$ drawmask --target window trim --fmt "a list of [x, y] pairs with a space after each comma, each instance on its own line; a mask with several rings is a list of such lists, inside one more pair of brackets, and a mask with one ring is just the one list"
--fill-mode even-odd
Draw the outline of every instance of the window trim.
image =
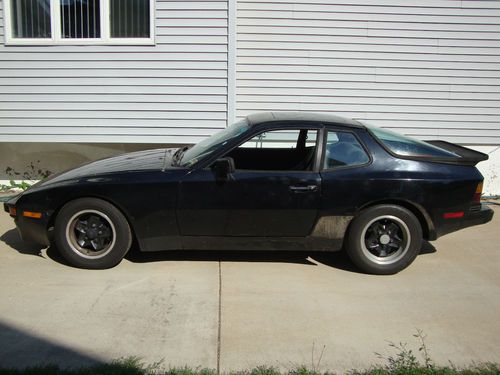
[[[300, 133], [303, 130], [318, 130], [316, 129], [308, 129], [292, 128], [288, 128], [286, 129], [277, 129], [265, 130], [261, 132], [256, 134], [252, 137], [241, 143], [236, 147], [231, 150], [232, 151], [235, 149], [240, 147], [246, 143], [252, 141], [252, 139], [262, 134], [275, 131], [289, 131], [287, 130], [294, 131], [298, 131], [299, 133], [299, 134], [296, 141], [295, 140], [295, 145], [296, 147], [298, 143], [300, 138]], [[318, 138], [315, 143], [318, 143], [319, 135], [318, 133], [317, 138]], [[263, 147], [256, 147], [254, 148], [265, 148]], [[254, 147], [248, 147], [253, 149]]]
[[102, 5], [100, 9], [101, 25], [101, 38], [61, 38], [60, 10], [60, 0], [50, 0], [51, 18], [51, 38], [12, 38], [11, 7], [11, 0], [4, 0], [3, 14], [4, 18], [4, 41], [6, 46], [11, 45], [26, 45], [30, 46], [47, 45], [70, 45], [74, 46], [83, 45], [155, 45], [155, 38], [156, 4], [156, 0], [149, 0], [150, 14], [150, 38], [111, 38], [110, 33], [110, 22], [109, 18], [110, 8], [110, 0], [102, 0]]
[[322, 144], [322, 136], [320, 128], [313, 128], [287, 127], [285, 128], [276, 128], [264, 130], [258, 133], [242, 142], [228, 151], [224, 153], [223, 157], [237, 148], [238, 148], [243, 144], [249, 141], [254, 137], [260, 134], [273, 131], [288, 130], [298, 130], [299, 132], [302, 130], [312, 130], [317, 132], [316, 142], [315, 148], [316, 148], [314, 157], [313, 158], [313, 166], [311, 170], [271, 170], [249, 169], [235, 169], [235, 173], [238, 172], [242, 173], [247, 172], [256, 172], [263, 173], [270, 172], [275, 173], [279, 172], [286, 173], [319, 173], [316, 163], [320, 144]]
[[365, 152], [368, 157], [368, 161], [362, 164], [338, 166], [331, 168], [324, 168], [324, 164], [326, 156], [326, 151], [323, 152], [321, 157], [320, 164], [320, 172], [331, 172], [355, 168], [365, 167], [371, 165], [373, 161], [373, 158], [368, 148], [355, 131], [349, 129], [345, 129], [326, 126], [325, 128], [323, 142], [323, 150], [326, 150], [328, 139], [328, 132], [338, 132], [351, 133], [356, 139]]
[[[319, 173], [321, 166], [318, 159], [322, 158], [324, 139], [324, 126], [322, 123], [318, 123], [306, 121], [272, 121], [270, 122], [262, 123], [255, 126], [251, 126], [247, 131], [239, 136], [238, 139], [234, 139], [233, 142], [223, 147], [222, 149], [206, 158], [199, 161], [189, 168], [191, 171], [202, 170], [210, 167], [218, 158], [223, 157], [228, 153], [256, 135], [266, 131], [276, 130], [299, 129], [317, 130], [318, 134], [316, 143], [317, 147], [313, 170], [311, 171], [290, 171], [294, 173]], [[238, 171], [253, 172], [278, 172], [271, 170], [240, 170]], [[294, 124], [292, 125], [283, 125], [283, 123], [288, 124]], [[280, 171], [284, 173], [288, 171]]]

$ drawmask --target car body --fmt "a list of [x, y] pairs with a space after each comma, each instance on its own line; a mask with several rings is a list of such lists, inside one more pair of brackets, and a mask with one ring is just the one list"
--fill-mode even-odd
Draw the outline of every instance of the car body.
[[53, 241], [72, 265], [89, 268], [107, 268], [119, 263], [135, 238], [141, 252], [180, 249], [247, 250], [310, 250], [337, 251], [345, 247], [355, 263], [366, 272], [384, 274], [397, 272], [411, 263], [420, 249], [422, 239], [434, 240], [443, 235], [466, 227], [490, 221], [494, 212], [480, 203], [483, 177], [475, 167], [476, 162], [487, 159], [486, 155], [446, 142], [419, 142], [367, 126], [361, 122], [331, 115], [294, 112], [268, 112], [251, 115], [191, 148], [147, 150], [99, 160], [53, 176], [36, 184], [27, 191], [5, 203], [5, 210], [13, 216], [23, 239], [47, 245]]

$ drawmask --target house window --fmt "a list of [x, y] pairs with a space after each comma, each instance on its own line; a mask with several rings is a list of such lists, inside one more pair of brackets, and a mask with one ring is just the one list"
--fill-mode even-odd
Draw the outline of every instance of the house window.
[[6, 44], [149, 44], [153, 44], [153, 30], [154, 0], [5, 0]]
[[51, 28], [50, 3], [44, 0], [36, 0], [32, 1], [26, 0], [11, 0], [11, 10], [10, 14], [12, 22], [11, 23], [11, 32], [13, 38], [51, 38]]
[[148, 1], [142, 0], [110, 0], [110, 33], [112, 38], [149, 38], [150, 28], [150, 10]]
[[[101, 33], [100, 20], [100, 0], [59, 0], [61, 37], [65, 39], [79, 39], [83, 38], [90, 39], [95, 39], [100, 38]], [[14, 1], [21, 1], [19, 0], [11, 0]]]

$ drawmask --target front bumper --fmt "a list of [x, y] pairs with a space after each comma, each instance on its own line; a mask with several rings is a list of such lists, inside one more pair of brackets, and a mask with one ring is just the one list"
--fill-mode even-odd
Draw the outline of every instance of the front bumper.
[[492, 220], [494, 213], [494, 211], [485, 204], [481, 204], [480, 208], [481, 209], [467, 212], [462, 218], [458, 219], [450, 219], [442, 222], [436, 229], [438, 237], [472, 226], [484, 224]]
[[30, 243], [36, 243], [45, 246], [49, 246], [50, 242], [47, 230], [49, 221], [49, 217], [48, 213], [44, 212], [41, 218], [37, 219], [37, 218], [26, 217], [22, 215], [22, 211], [17, 207], [16, 203], [18, 197], [15, 197], [4, 203], [4, 211], [9, 212], [9, 207], [16, 207], [17, 209], [17, 215], [13, 218], [19, 233], [23, 241]]

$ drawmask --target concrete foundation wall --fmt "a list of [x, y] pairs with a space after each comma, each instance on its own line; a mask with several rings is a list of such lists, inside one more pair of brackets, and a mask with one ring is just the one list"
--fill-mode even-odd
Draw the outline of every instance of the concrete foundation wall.
[[18, 142], [14, 143], [0, 143], [0, 180], [8, 180], [13, 178], [6, 173], [6, 168], [10, 167], [16, 171], [22, 173], [26, 171], [31, 162], [43, 169], [56, 173], [79, 165], [87, 162], [119, 154], [149, 149], [168, 147], [176, 147], [176, 145], [157, 144], [103, 143], [90, 144], [78, 143], [29, 143]]
[[[148, 149], [167, 147], [175, 147], [179, 145], [165, 144], [100, 144], [62, 143], [0, 143], [0, 182], [12, 178], [4, 172], [8, 166], [19, 172], [23, 173], [32, 162], [43, 169], [47, 169], [55, 173], [78, 165], [86, 162], [118, 154]], [[500, 195], [500, 146], [467, 146], [489, 155], [489, 160], [479, 164], [478, 168], [484, 176], [484, 196], [495, 196]]]

